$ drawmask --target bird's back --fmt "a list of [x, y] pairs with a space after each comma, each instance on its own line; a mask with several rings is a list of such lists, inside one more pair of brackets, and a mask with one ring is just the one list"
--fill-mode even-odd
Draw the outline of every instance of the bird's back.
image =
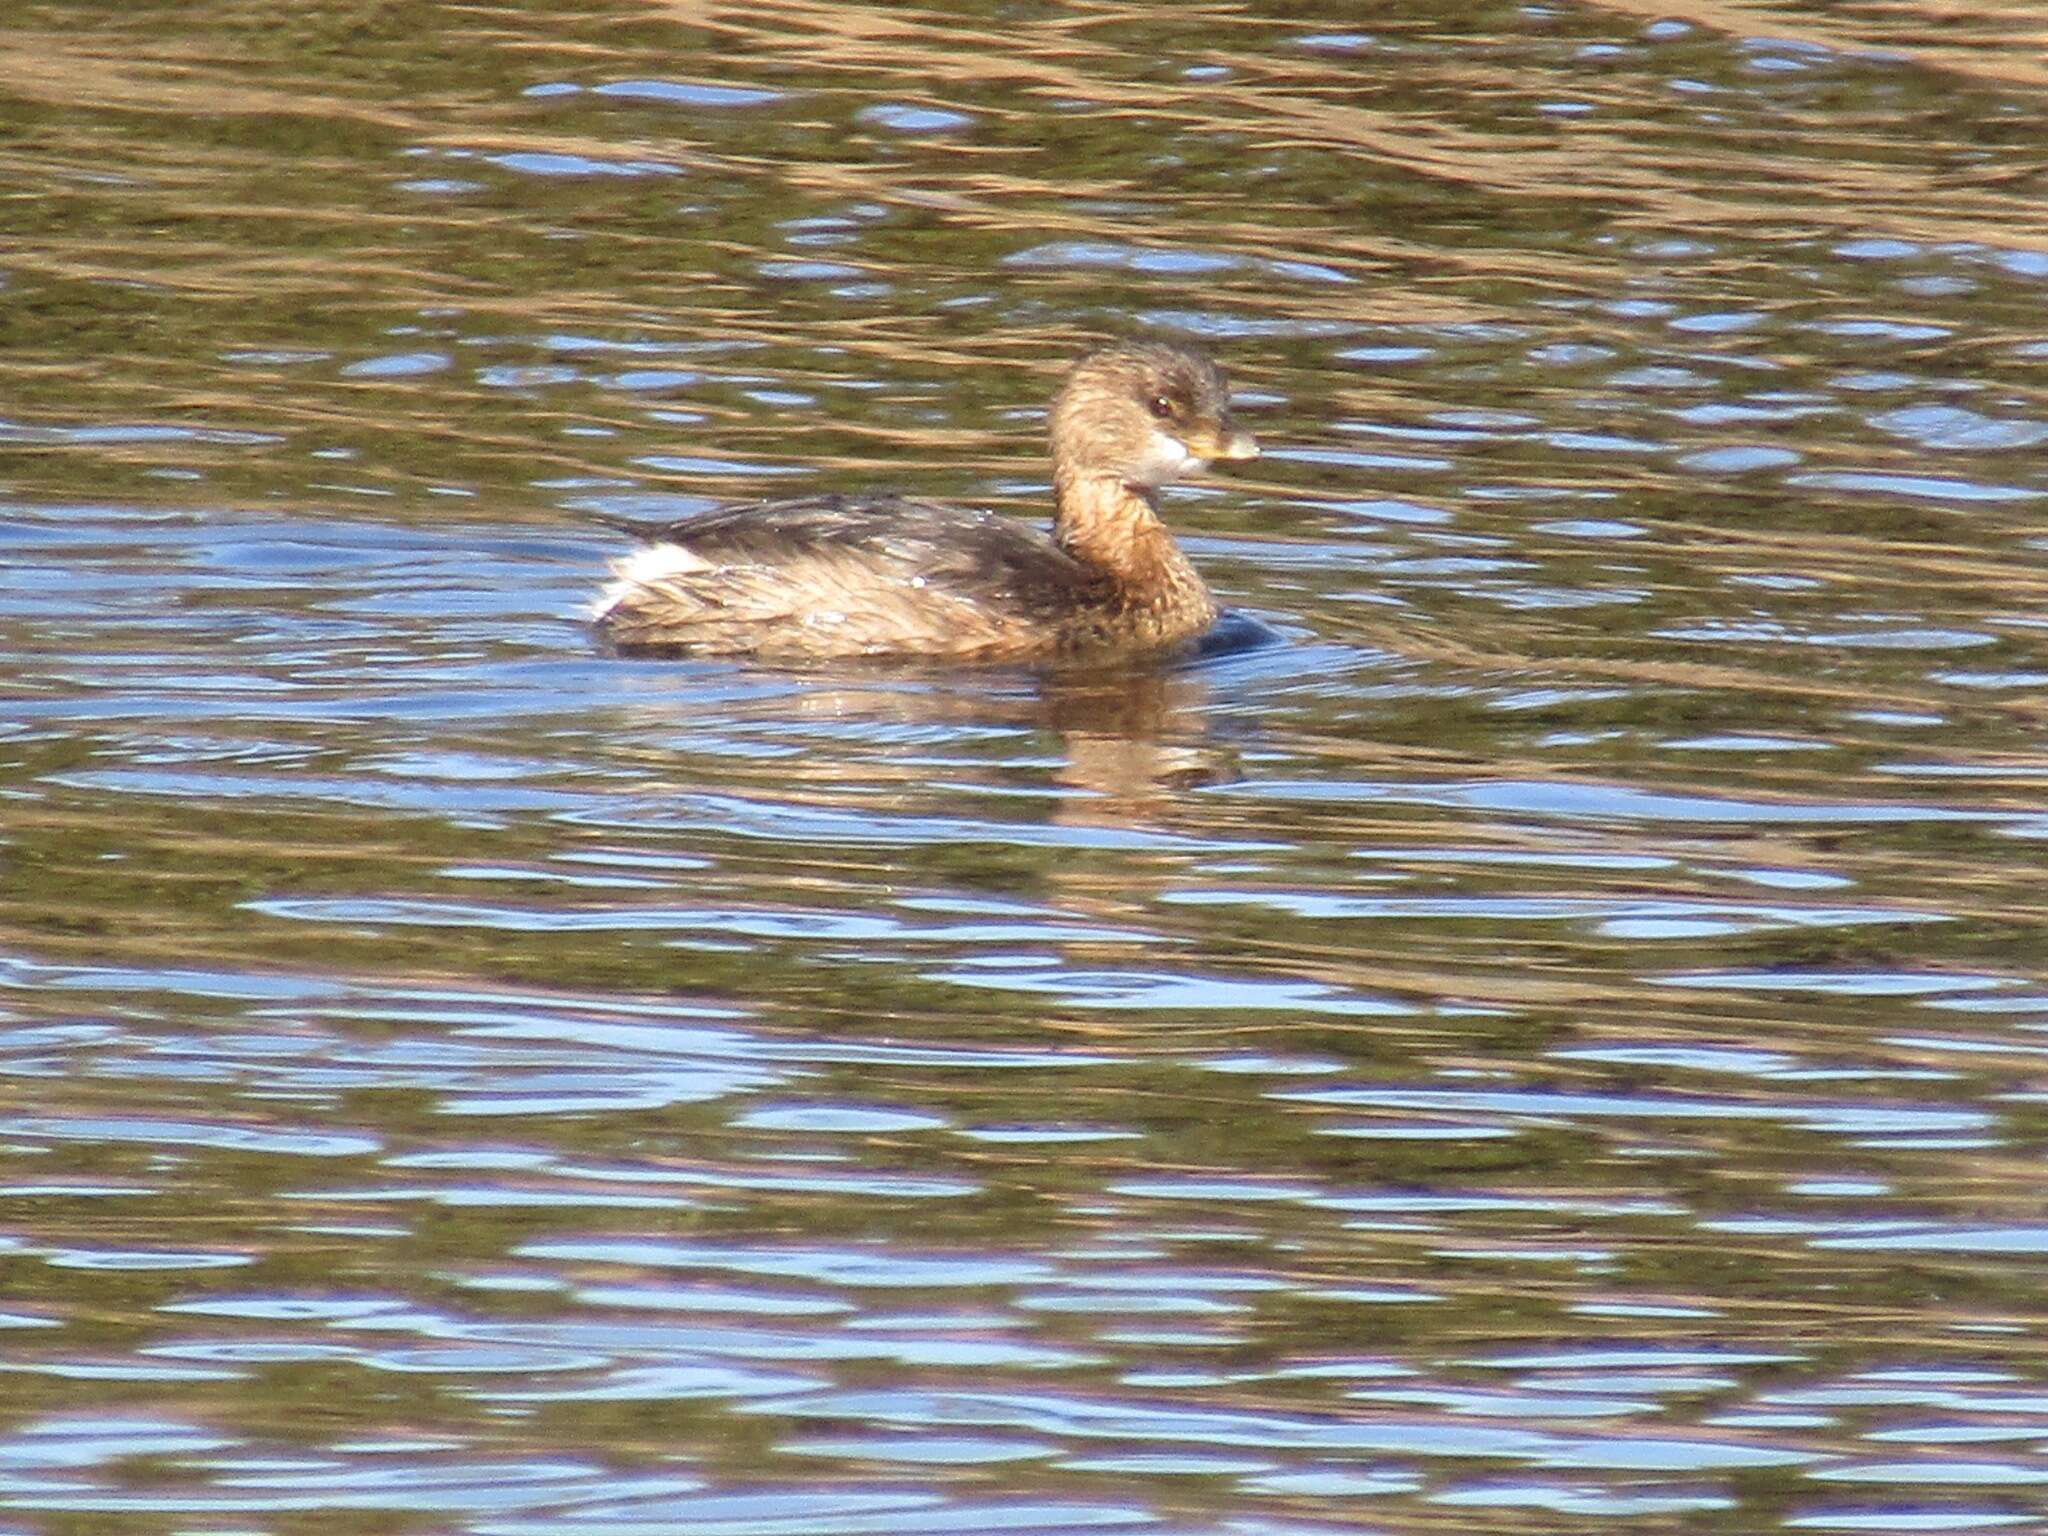
[[623, 650], [753, 655], [771, 659], [894, 654], [969, 657], [1030, 657], [1083, 648], [1115, 610], [1114, 584], [1036, 530], [999, 514], [899, 496], [824, 496], [747, 504], [693, 517], [658, 531], [644, 547], [622, 561], [597, 610], [597, 622], [611, 643]]

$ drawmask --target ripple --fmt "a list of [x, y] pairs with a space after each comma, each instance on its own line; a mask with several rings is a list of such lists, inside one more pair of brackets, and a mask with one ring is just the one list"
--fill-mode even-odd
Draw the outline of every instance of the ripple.
[[1014, 268], [1095, 269], [1123, 270], [1145, 275], [1201, 277], [1239, 270], [1252, 270], [1271, 276], [1318, 284], [1347, 284], [1357, 280], [1333, 267], [1306, 261], [1250, 257], [1228, 252], [1168, 247], [1150, 247], [1106, 241], [1057, 241], [1018, 250], [1000, 258], [1001, 265]]
[[361, 360], [340, 368], [340, 376], [352, 378], [410, 378], [441, 372], [452, 366], [452, 358], [446, 353], [425, 351], [390, 354]]
[[177, 1252], [159, 1250], [72, 1249], [53, 1251], [45, 1256], [45, 1262], [54, 1268], [125, 1271], [237, 1268], [255, 1262], [255, 1255], [237, 1253]]
[[1272, 1097], [1284, 1101], [1390, 1110], [1473, 1111], [1560, 1117], [1640, 1117], [1654, 1119], [1777, 1119], [1815, 1131], [1849, 1135], [1884, 1134], [1901, 1135], [1983, 1130], [1995, 1124], [1991, 1116], [1975, 1109], [1901, 1105], [1895, 1102], [1872, 1104], [1689, 1098], [1673, 1094], [1594, 1094], [1532, 1089], [1487, 1090], [1340, 1087], [1273, 1091]]
[[1887, 433], [1909, 439], [1932, 449], [1995, 450], [2027, 447], [2048, 439], [2048, 423], [1990, 418], [1960, 407], [1923, 405], [1879, 413], [1868, 418], [1871, 425]]
[[802, 1438], [781, 1443], [776, 1448], [779, 1453], [927, 1465], [981, 1465], [1039, 1459], [1054, 1455], [1055, 1448], [1042, 1442], [959, 1435], [902, 1437], [856, 1436]]
[[953, 1256], [828, 1247], [755, 1247], [623, 1239], [611, 1242], [550, 1240], [523, 1245], [515, 1250], [519, 1256], [671, 1268], [726, 1270], [735, 1273], [811, 1279], [835, 1285], [889, 1288], [961, 1287], [1014, 1284], [1051, 1277], [1055, 1270], [1042, 1261], [964, 1254]]
[[272, 1129], [256, 1126], [125, 1119], [23, 1117], [0, 1119], [0, 1133], [37, 1140], [42, 1139], [193, 1147], [303, 1157], [352, 1157], [376, 1151], [383, 1143], [374, 1137], [346, 1133]]
[[1086, 972], [1053, 965], [1020, 965], [1006, 958], [973, 969], [965, 966], [924, 973], [930, 979], [978, 989], [1056, 995], [1076, 1005], [1109, 1010], [1272, 1010], [1354, 1016], [1389, 1016], [1411, 1012], [1407, 1007], [1386, 1000], [1344, 995], [1320, 984], [1135, 972]]
[[2024, 815], [1933, 804], [1801, 800], [1765, 801], [1704, 794], [1665, 794], [1622, 785], [1510, 780], [1427, 783], [1362, 780], [1340, 783], [1272, 778], [1253, 784], [1219, 786], [1210, 793], [1278, 799], [1360, 801], [1515, 812], [1548, 817], [1609, 818], [1650, 822], [1748, 823], [1770, 825], [1997, 821]]
[[766, 1104], [750, 1110], [735, 1120], [734, 1125], [756, 1129], [776, 1129], [848, 1134], [874, 1134], [938, 1129], [948, 1125], [943, 1117], [906, 1110], [838, 1104]]
[[786, 99], [787, 93], [765, 88], [652, 79], [609, 82], [589, 88], [589, 94], [611, 98], [648, 101], [691, 108], [724, 109], [752, 107]]
[[1812, 1239], [1812, 1247], [1850, 1251], [1927, 1252], [2040, 1255], [2048, 1252], [2048, 1227], [2024, 1225], [1967, 1227], [1963, 1226], [1917, 1227], [1901, 1224], [1889, 1228], [1860, 1234]]
[[1997, 503], [2039, 500], [2047, 492], [2026, 486], [1987, 483], [1958, 478], [1873, 471], [1811, 471], [1788, 476], [1789, 483], [1812, 489], [1875, 493], [1922, 500]]
[[966, 113], [948, 109], [904, 103], [878, 103], [863, 108], [855, 113], [855, 120], [897, 133], [913, 135], [954, 133], [973, 126], [976, 119]]
[[531, 176], [556, 179], [665, 177], [680, 174], [680, 168], [663, 162], [639, 160], [610, 160], [569, 153], [538, 151], [519, 151], [482, 156], [486, 161], [504, 169]]

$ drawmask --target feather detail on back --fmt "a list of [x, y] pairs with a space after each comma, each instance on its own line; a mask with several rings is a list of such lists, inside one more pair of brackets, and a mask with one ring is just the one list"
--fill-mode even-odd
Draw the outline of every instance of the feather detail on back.
[[736, 507], [678, 522], [619, 563], [594, 617], [619, 649], [793, 657], [935, 652], [964, 656], [1018, 656], [1056, 651], [1048, 628], [1073, 615], [1078, 597], [1112, 602], [1112, 584], [1028, 526], [999, 515], [900, 497], [818, 497]]

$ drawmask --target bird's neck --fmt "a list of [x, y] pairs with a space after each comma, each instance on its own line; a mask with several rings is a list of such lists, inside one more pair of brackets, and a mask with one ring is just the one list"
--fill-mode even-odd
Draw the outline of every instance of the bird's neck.
[[1118, 476], [1073, 472], [1062, 466], [1055, 470], [1054, 540], [1070, 555], [1109, 578], [1126, 604], [1202, 607], [1213, 617], [1214, 610], [1205, 586], [1160, 519], [1149, 491]]

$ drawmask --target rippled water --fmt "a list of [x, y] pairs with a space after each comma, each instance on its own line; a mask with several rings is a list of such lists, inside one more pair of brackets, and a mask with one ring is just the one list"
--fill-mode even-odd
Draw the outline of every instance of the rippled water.
[[[514, 1536], [1430, 1532], [2048, 1530], [2048, 929], [2048, 654], [2048, 232], [2037, 147], [2048, 82], [2032, 5], [1724, 3], [866, 6], [840, 3], [133, 7], [23, 0], [0, 29], [0, 166], [8, 173], [0, 345], [0, 1531]], [[1031, 512], [1045, 501], [1037, 412], [1062, 357], [1133, 324], [1207, 339], [1231, 369], [1269, 456], [1170, 501], [1215, 588], [1279, 642], [1176, 670], [1080, 676], [771, 671], [602, 657], [580, 617], [622, 541], [596, 516], [679, 514], [729, 497], [886, 484]]]

